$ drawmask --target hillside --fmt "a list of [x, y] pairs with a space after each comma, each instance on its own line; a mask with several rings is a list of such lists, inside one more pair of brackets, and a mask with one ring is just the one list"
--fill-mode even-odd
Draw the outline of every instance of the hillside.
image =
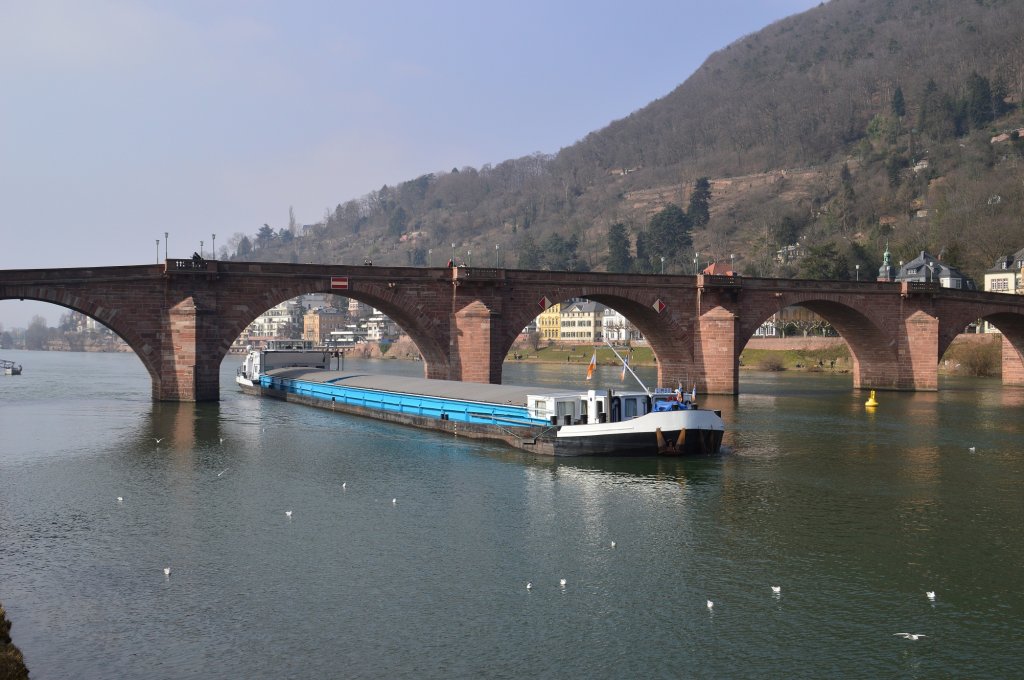
[[[632, 257], [641, 239], [641, 258], [628, 266], [650, 268], [657, 254], [667, 255], [668, 271], [691, 272], [695, 250], [702, 260], [735, 258], [737, 268], [752, 275], [811, 275], [818, 270], [774, 259], [776, 250], [795, 242], [835, 255], [831, 276], [874, 270], [887, 241], [897, 259], [909, 259], [921, 249], [939, 253], [977, 278], [1000, 254], [1024, 247], [1024, 186], [1021, 181], [1022, 142], [1014, 130], [1024, 127], [1020, 106], [1024, 89], [1024, 37], [1018, 27], [1022, 3], [1017, 0], [836, 0], [777, 22], [718, 51], [673, 92], [552, 155], [538, 155], [426, 175], [340, 204], [311, 229], [266, 226], [254, 235], [235, 235], [230, 246], [239, 259], [406, 264], [444, 264], [454, 247], [458, 258], [505, 266], [595, 269], [623, 266], [621, 258], [609, 258], [625, 232]], [[653, 241], [650, 218], [671, 202], [685, 211], [696, 179], [710, 179], [710, 221], [693, 224], [689, 238], [673, 246]], [[609, 242], [609, 228], [616, 223], [625, 228]]]

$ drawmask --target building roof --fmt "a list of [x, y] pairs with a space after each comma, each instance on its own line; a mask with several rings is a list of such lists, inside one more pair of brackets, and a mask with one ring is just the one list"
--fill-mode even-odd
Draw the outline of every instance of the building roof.
[[948, 264], [922, 250], [919, 256], [901, 266], [896, 276], [896, 281], [940, 281], [944, 279], [959, 280], [963, 282], [962, 289], [975, 290], [978, 288], [973, 280], [966, 276], [957, 268]]
[[738, 275], [729, 264], [714, 262], [703, 269], [701, 273], [706, 275], [727, 276], [736, 276]]

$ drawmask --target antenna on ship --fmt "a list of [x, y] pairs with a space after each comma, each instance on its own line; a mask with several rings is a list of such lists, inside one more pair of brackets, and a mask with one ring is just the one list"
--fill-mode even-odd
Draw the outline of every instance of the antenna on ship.
[[650, 390], [636, 374], [626, 360], [617, 352], [615, 348], [609, 340], [605, 338], [606, 343], [615, 355], [618, 360], [622, 363], [624, 367], [633, 377], [650, 398], [652, 394]]

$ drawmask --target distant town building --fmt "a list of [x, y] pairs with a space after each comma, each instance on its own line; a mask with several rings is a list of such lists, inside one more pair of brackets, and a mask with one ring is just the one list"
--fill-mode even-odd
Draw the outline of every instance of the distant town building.
[[348, 299], [348, 314], [351, 319], [361, 319], [373, 313], [372, 307], [355, 299]]
[[345, 325], [348, 319], [347, 315], [332, 307], [322, 307], [310, 310], [303, 316], [303, 330], [302, 339], [311, 340], [316, 345], [325, 344], [331, 332]]
[[541, 338], [549, 342], [558, 342], [561, 338], [561, 304], [554, 304], [543, 311], [536, 319], [537, 327], [540, 334]]
[[636, 327], [618, 311], [606, 307], [603, 312], [601, 321], [603, 338], [613, 343], [622, 344], [644, 342], [644, 337]]
[[[983, 276], [984, 291], [1011, 294], [1024, 294], [1024, 255], [1024, 248], [1011, 255], [1000, 256], [995, 262], [993, 267], [985, 272]], [[998, 329], [986, 321], [983, 325], [983, 331], [987, 333], [999, 333]]]
[[571, 302], [563, 306], [560, 320], [562, 340], [578, 344], [598, 342], [602, 341], [602, 322], [604, 306], [589, 300]]
[[922, 250], [920, 255], [914, 259], [902, 265], [897, 272], [895, 280], [904, 281], [938, 283], [941, 287], [954, 289], [971, 290], [977, 290], [977, 286], [973, 280], [966, 276], [957, 268], [947, 264]]
[[268, 339], [295, 339], [301, 335], [303, 326], [303, 309], [299, 298], [295, 298], [276, 305], [259, 316], [244, 330], [235, 344], [243, 345], [263, 346]]

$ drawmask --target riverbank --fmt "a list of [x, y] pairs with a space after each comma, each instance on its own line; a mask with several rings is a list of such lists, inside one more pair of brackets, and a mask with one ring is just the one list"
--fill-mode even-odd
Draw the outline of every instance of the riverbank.
[[0, 602], [0, 679], [7, 680], [25, 680], [29, 679], [29, 673], [25, 665], [23, 655], [19, 648], [13, 644], [10, 632], [12, 625], [6, 614], [5, 608]]
[[[822, 371], [849, 372], [853, 367], [853, 359], [846, 341], [839, 337], [794, 337], [790, 338], [751, 338], [740, 355], [740, 370], [783, 371]], [[1001, 334], [960, 334], [940, 360], [939, 370], [942, 374], [993, 377], [1001, 374]], [[534, 349], [514, 347], [505, 358], [507, 362], [568, 363], [589, 363], [596, 352], [596, 364], [601, 365], [621, 365], [610, 348], [585, 345], [562, 345], [557, 343], [545, 347]], [[655, 366], [658, 362], [648, 346], [636, 346], [629, 350], [617, 349], [623, 357], [628, 353], [631, 366]]]

